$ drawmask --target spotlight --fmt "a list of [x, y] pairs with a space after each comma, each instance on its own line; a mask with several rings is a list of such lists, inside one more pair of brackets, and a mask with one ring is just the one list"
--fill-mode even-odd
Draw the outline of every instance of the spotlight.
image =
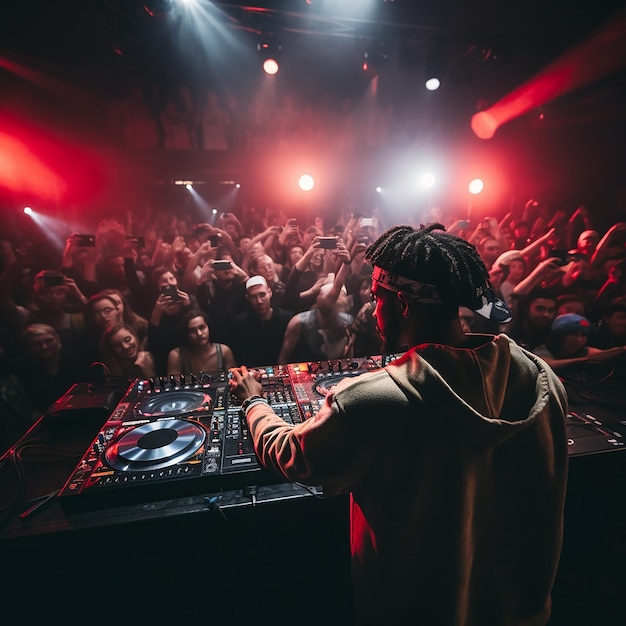
[[312, 176], [307, 174], [305, 174], [299, 177], [299, 188], [304, 191], [311, 191], [315, 184], [315, 182]]
[[29, 215], [29, 216], [33, 215], [33, 211], [31, 207], [28, 206], [23, 209], [24, 214]]
[[435, 91], [441, 86], [441, 82], [445, 73], [444, 51], [440, 44], [431, 50], [425, 62], [424, 71], [424, 84], [426, 89], [430, 91]]
[[269, 34], [261, 39], [257, 45], [257, 51], [261, 54], [263, 70], [269, 75], [273, 75], [277, 73], [279, 69], [279, 62], [282, 51], [282, 45], [275, 35]]
[[367, 74], [373, 77], [378, 75], [383, 67], [389, 63], [389, 52], [385, 41], [381, 40], [375, 40], [364, 53], [362, 66], [362, 70]]
[[482, 180], [477, 178], [470, 181], [468, 185], [468, 190], [470, 194], [475, 195], [481, 193], [484, 187], [484, 184]]
[[435, 182], [435, 177], [433, 173], [431, 172], [424, 172], [421, 176], [421, 181], [420, 181], [423, 188], [429, 188], [434, 186]]

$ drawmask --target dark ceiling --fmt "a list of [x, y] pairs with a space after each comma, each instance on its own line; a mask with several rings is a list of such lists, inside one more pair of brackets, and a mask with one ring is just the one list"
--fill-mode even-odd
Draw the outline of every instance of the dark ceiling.
[[[364, 84], [359, 72], [363, 51], [375, 43], [389, 53], [387, 65], [381, 72], [381, 96], [393, 100], [418, 83], [428, 54], [438, 48], [446, 62], [448, 86], [438, 105], [440, 116], [457, 117], [468, 131], [470, 116], [480, 107], [490, 105], [612, 21], [625, 24], [622, 0], [389, 0], [277, 0], [269, 2], [205, 2], [205, 12], [194, 24], [195, 30], [181, 35], [181, 7], [173, 0], [20, 0], [4, 6], [0, 23], [0, 60], [3, 56], [65, 83], [89, 88], [107, 98], [122, 94], [129, 80], [164, 89], [180, 80], [200, 88], [213, 81], [235, 89], [257, 80], [258, 60], [252, 51], [259, 36], [275, 35], [283, 45], [282, 84], [316, 94], [357, 95]], [[626, 161], [623, 142], [617, 139], [626, 129], [626, 73], [623, 61], [614, 71], [548, 103], [547, 125], [560, 128], [561, 159], [586, 157], [598, 163], [596, 149], [609, 159], [618, 179]], [[25, 81], [0, 67], [0, 106], [11, 97], [11, 88]], [[547, 160], [552, 159], [552, 139], [548, 136], [540, 148]], [[616, 50], [624, 53], [624, 28], [616, 37]], [[572, 136], [586, 137], [583, 146], [570, 150]], [[367, 16], [352, 9], [370, 4], [376, 9]], [[593, 134], [600, 125], [602, 140]]]
[[[266, 2], [212, 2], [199, 0], [218, 8], [211, 13], [220, 17], [210, 25], [215, 29], [238, 32], [240, 37], [270, 31], [286, 42], [308, 42], [310, 49], [353, 44], [357, 47], [373, 40], [384, 41], [401, 63], [435, 45], [445, 45], [449, 59], [468, 56], [482, 60], [512, 64], [517, 76], [530, 75], [602, 25], [622, 7], [620, 0], [512, 0], [345, 0], [277, 0]], [[182, 10], [179, 0], [64, 0], [58, 3], [47, 0], [21, 0], [4, 6], [0, 28], [0, 50], [38, 56], [80, 66], [104, 67], [115, 62], [115, 51], [165, 62], [175, 48], [165, 34]], [[368, 13], [348, 8], [354, 5], [375, 7]], [[216, 36], [208, 28], [204, 37], [208, 40]]]

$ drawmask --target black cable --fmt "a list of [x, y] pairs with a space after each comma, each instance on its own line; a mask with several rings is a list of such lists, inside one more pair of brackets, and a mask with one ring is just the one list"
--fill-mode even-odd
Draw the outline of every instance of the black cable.
[[24, 472], [16, 448], [12, 448], [3, 459], [9, 459], [13, 468], [14, 468], [18, 479], [18, 491], [12, 502], [6, 507], [0, 510], [0, 527], [6, 523], [6, 522], [15, 511], [21, 502], [24, 494], [25, 487]]

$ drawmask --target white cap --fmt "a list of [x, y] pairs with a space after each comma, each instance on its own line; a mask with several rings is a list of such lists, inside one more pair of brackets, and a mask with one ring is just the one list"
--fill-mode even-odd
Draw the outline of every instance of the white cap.
[[268, 287], [266, 280], [262, 275], [256, 275], [249, 278], [246, 283], [245, 287], [246, 291], [252, 287], [261, 285], [262, 286]]
[[499, 255], [499, 256], [492, 265], [492, 270], [502, 270], [503, 266], [508, 266], [512, 261], [517, 260], [525, 260], [520, 250], [508, 250]]

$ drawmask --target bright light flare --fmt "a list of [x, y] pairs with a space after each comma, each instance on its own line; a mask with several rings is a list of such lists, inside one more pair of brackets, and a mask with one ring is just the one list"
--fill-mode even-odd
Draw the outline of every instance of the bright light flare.
[[482, 192], [484, 188], [484, 184], [482, 180], [477, 178], [470, 181], [468, 185], [468, 190], [471, 195], [476, 195]]
[[279, 64], [275, 59], [269, 58], [263, 61], [263, 69], [267, 75], [276, 75], [279, 69]]
[[435, 175], [431, 172], [426, 172], [421, 175], [420, 180], [421, 186], [425, 188], [430, 188], [434, 186], [435, 182]]
[[298, 183], [300, 189], [304, 191], [310, 191], [314, 188], [315, 184], [314, 178], [311, 175], [305, 174], [300, 177]]
[[511, 120], [556, 98], [582, 87], [593, 83], [617, 71], [626, 65], [626, 13], [621, 13], [585, 40], [551, 63], [541, 72], [502, 98], [489, 108], [474, 115], [471, 119], [471, 127], [478, 138], [491, 139], [499, 127]]
[[425, 81], [425, 88], [429, 91], [436, 91], [440, 86], [440, 80], [437, 78], [431, 78]]
[[33, 214], [34, 213], [32, 208], [28, 206], [26, 207], [24, 207], [23, 212], [27, 215], [32, 216]]
[[54, 198], [57, 190], [65, 191], [65, 181], [41, 158], [34, 153], [33, 145], [24, 140], [0, 132], [0, 185], [17, 192], [32, 192], [47, 198]]

